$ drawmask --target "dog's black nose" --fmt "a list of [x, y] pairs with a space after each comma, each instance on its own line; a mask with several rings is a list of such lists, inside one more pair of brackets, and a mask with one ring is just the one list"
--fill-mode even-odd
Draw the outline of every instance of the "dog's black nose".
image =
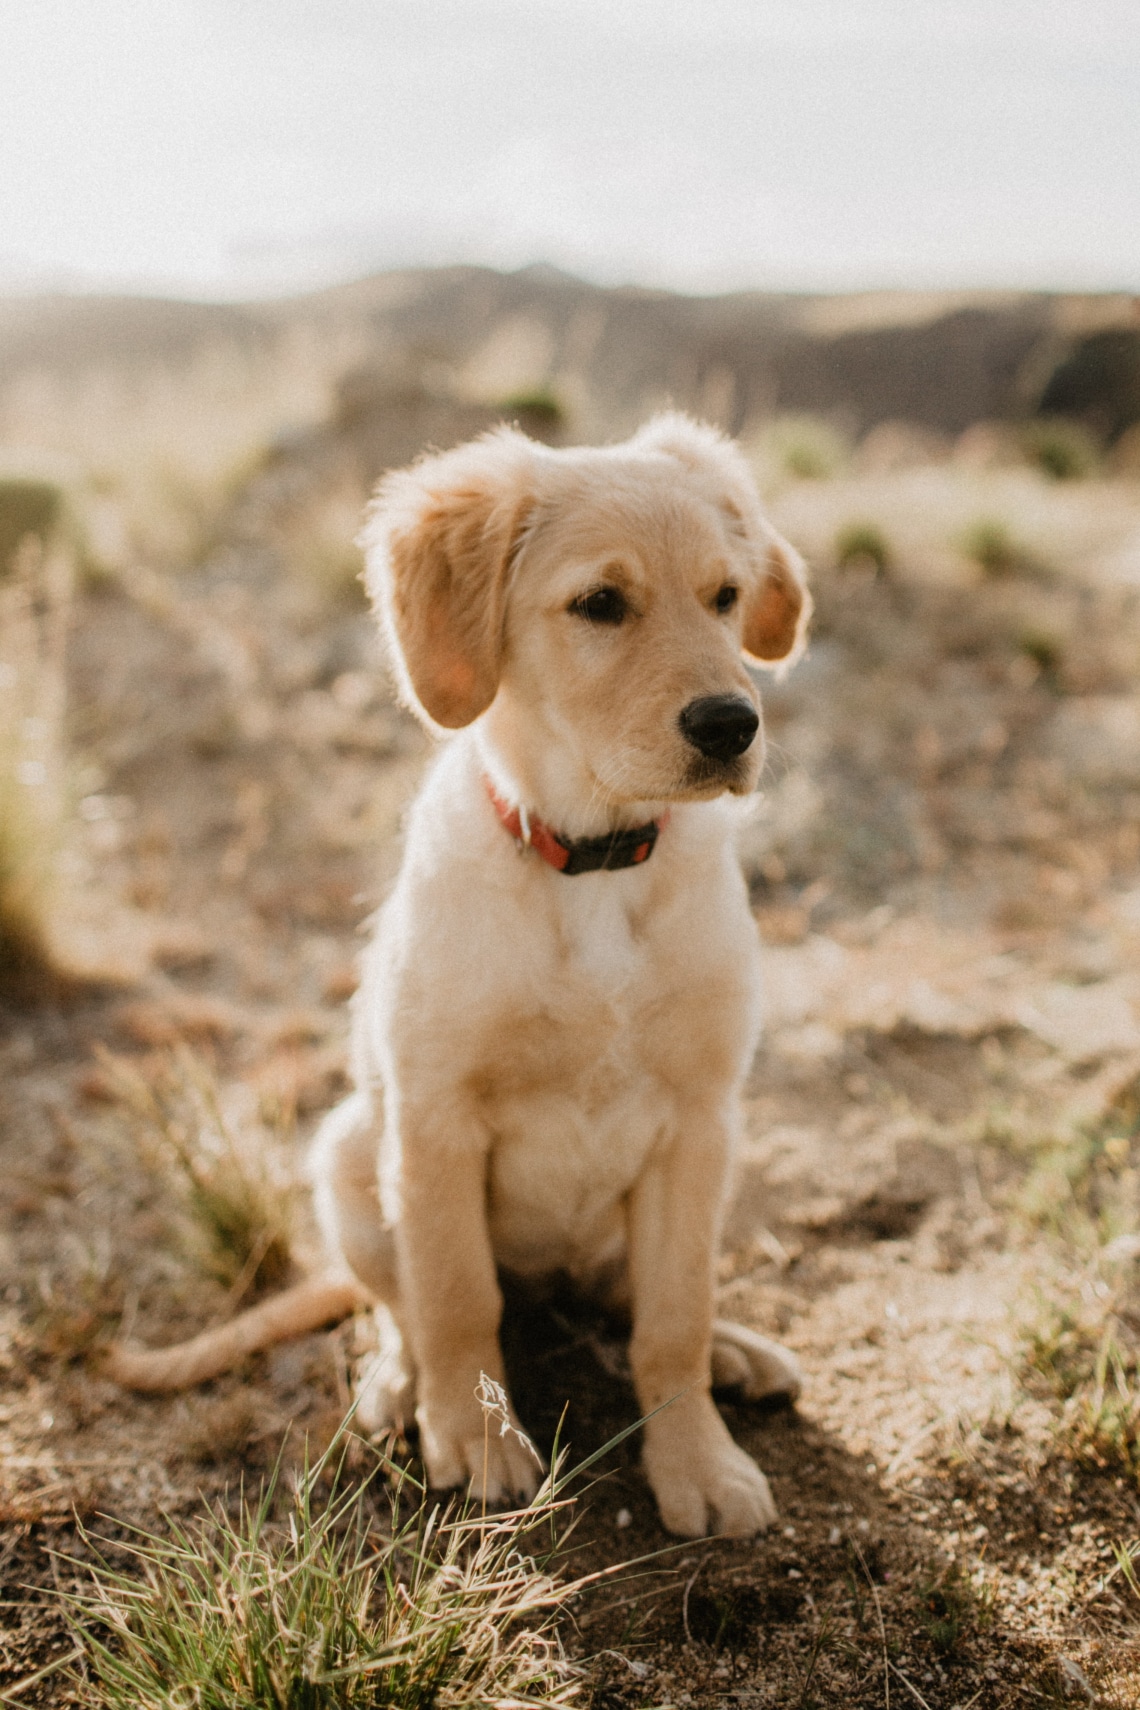
[[759, 726], [759, 715], [753, 706], [740, 696], [726, 694], [699, 698], [689, 703], [681, 712], [679, 722], [683, 736], [707, 758], [717, 760], [729, 760], [743, 754], [751, 744]]

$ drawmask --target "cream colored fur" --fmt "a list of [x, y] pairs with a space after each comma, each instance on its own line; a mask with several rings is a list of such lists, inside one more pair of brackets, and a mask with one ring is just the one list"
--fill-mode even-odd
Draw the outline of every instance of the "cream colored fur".
[[[644, 1464], [667, 1528], [750, 1535], [776, 1514], [764, 1475], [731, 1437], [710, 1395], [714, 1379], [755, 1396], [799, 1390], [792, 1356], [740, 1326], [713, 1323], [714, 1262], [741, 1087], [757, 1043], [758, 940], [734, 854], [731, 800], [755, 789], [762, 763], [762, 734], [739, 759], [715, 763], [698, 755], [677, 720], [700, 697], [733, 694], [760, 708], [745, 662], [783, 663], [800, 648], [809, 607], [798, 559], [764, 522], [744, 459], [724, 438], [680, 416], [663, 416], [616, 448], [549, 451], [508, 430], [423, 462], [383, 482], [365, 532], [368, 579], [407, 701], [447, 739], [410, 815], [403, 866], [368, 947], [353, 1020], [355, 1093], [325, 1120], [312, 1155], [317, 1212], [339, 1271], [375, 1303], [381, 1350], [361, 1383], [360, 1414], [371, 1427], [415, 1415], [431, 1482], [469, 1485], [491, 1500], [534, 1490], [535, 1464], [511, 1435], [491, 1435], [484, 1489], [485, 1425], [475, 1393], [482, 1372], [501, 1382], [499, 1268], [532, 1278], [558, 1271], [629, 1306], [631, 1364], [644, 1426]], [[665, 819], [653, 856], [643, 866], [567, 877], [516, 846], [493, 811], [485, 783], [570, 838]], [[576, 603], [603, 585], [620, 593], [626, 614], [620, 623], [591, 622]]]

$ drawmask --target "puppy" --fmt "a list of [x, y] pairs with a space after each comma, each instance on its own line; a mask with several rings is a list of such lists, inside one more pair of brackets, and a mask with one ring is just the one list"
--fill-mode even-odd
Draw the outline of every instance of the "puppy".
[[629, 1306], [631, 1363], [645, 1426], [644, 1464], [667, 1528], [748, 1535], [775, 1518], [766, 1478], [731, 1438], [710, 1397], [712, 1377], [735, 1379], [751, 1396], [798, 1390], [790, 1356], [735, 1326], [713, 1325], [713, 1268], [741, 1084], [755, 1050], [758, 1022], [757, 936], [732, 847], [732, 816], [722, 798], [754, 790], [763, 760], [759, 699], [743, 662], [787, 662], [799, 648], [809, 609], [799, 559], [765, 524], [743, 457], [714, 432], [678, 416], [661, 417], [619, 448], [549, 451], [508, 430], [422, 463], [383, 482], [364, 533], [369, 583], [405, 700], [431, 728], [453, 731], [410, 816], [403, 868], [367, 951], [354, 1017], [355, 1094], [328, 1119], [315, 1148], [316, 1205], [327, 1241], [376, 1299], [382, 1348], [359, 1399], [367, 1424], [415, 1415], [432, 1483], [467, 1484], [490, 1500], [534, 1489], [534, 1463], [510, 1434], [492, 1437], [486, 1468], [480, 1373], [501, 1381], [499, 1267], [529, 1278], [558, 1271]]
[[[403, 697], [433, 732], [451, 732], [410, 814], [403, 867], [367, 950], [353, 1018], [354, 1093], [323, 1122], [312, 1156], [317, 1213], [337, 1271], [320, 1285], [328, 1316], [362, 1294], [374, 1303], [380, 1348], [360, 1385], [358, 1418], [371, 1429], [415, 1417], [432, 1485], [466, 1485], [489, 1502], [534, 1492], [536, 1466], [511, 1433], [487, 1437], [476, 1391], [483, 1373], [502, 1384], [499, 1270], [531, 1278], [560, 1272], [630, 1313], [632, 1371], [644, 1425], [644, 1466], [667, 1529], [749, 1536], [776, 1517], [766, 1477], [732, 1439], [711, 1398], [714, 1382], [756, 1397], [799, 1392], [793, 1357], [743, 1327], [713, 1320], [714, 1264], [741, 1087], [757, 1045], [758, 937], [733, 849], [733, 798], [755, 790], [764, 758], [759, 699], [745, 664], [786, 665], [800, 649], [810, 608], [800, 559], [764, 520], [744, 458], [714, 430], [670, 413], [615, 448], [550, 450], [506, 429], [387, 477], [363, 533], [368, 580]], [[239, 1332], [237, 1352], [304, 1325], [283, 1299], [264, 1308], [278, 1329]], [[215, 1360], [181, 1365], [182, 1382], [219, 1368]]]

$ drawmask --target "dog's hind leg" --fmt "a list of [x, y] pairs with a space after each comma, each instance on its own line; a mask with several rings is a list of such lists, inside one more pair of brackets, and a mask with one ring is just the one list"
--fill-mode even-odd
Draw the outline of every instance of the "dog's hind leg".
[[328, 1114], [319, 1127], [311, 1149], [309, 1167], [316, 1213], [330, 1260], [340, 1260], [376, 1299], [395, 1305], [398, 1300], [395, 1235], [381, 1208], [378, 1171], [381, 1119], [368, 1092], [354, 1092]]
[[326, 1117], [314, 1141], [310, 1164], [317, 1215], [330, 1256], [339, 1257], [378, 1301], [374, 1313], [378, 1347], [360, 1365], [356, 1378], [356, 1421], [369, 1434], [394, 1426], [403, 1431], [415, 1415], [415, 1376], [400, 1320], [395, 1233], [385, 1219], [380, 1199], [378, 1175], [380, 1120], [371, 1098], [364, 1091], [351, 1094]]
[[396, 1317], [387, 1306], [380, 1304], [373, 1309], [378, 1346], [360, 1365], [355, 1377], [356, 1419], [361, 1429], [369, 1435], [391, 1428], [403, 1432], [414, 1422], [416, 1402], [415, 1374], [407, 1344]]
[[712, 1355], [711, 1359], [713, 1388], [717, 1390], [734, 1390], [746, 1401], [795, 1401], [802, 1391], [802, 1374], [797, 1360], [788, 1350], [742, 1325], [718, 1318], [713, 1324]]

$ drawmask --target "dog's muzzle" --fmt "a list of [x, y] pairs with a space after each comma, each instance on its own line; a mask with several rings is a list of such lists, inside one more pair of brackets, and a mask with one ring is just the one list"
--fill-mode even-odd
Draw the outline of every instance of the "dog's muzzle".
[[740, 696], [727, 694], [702, 697], [691, 702], [680, 712], [679, 723], [683, 736], [704, 758], [725, 763], [737, 758], [749, 748], [759, 728], [759, 716], [752, 704]]

